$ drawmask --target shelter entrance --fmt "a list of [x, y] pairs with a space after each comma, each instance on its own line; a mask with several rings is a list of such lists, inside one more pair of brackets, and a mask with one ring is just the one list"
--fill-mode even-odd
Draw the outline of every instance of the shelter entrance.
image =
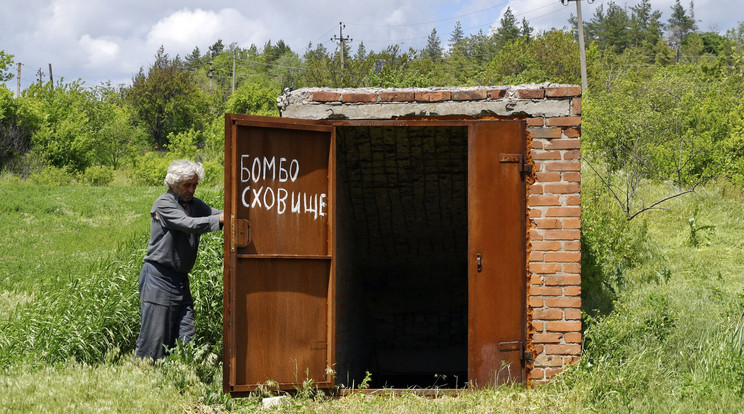
[[226, 210], [224, 331], [225, 335], [224, 391], [240, 395], [270, 381], [290, 391], [309, 377], [319, 388], [356, 387], [371, 373], [370, 387], [420, 388], [457, 388], [525, 380], [526, 316], [525, 291], [526, 233], [524, 164], [526, 127], [524, 121], [317, 121], [232, 115], [226, 116], [225, 205]]
[[467, 201], [468, 129], [462, 126], [436, 127], [369, 127], [337, 127], [337, 275], [337, 371], [342, 374], [336, 381], [350, 388], [364, 379], [366, 371], [372, 374], [370, 386], [404, 388], [437, 386], [450, 388], [463, 387], [467, 380], [468, 296], [467, 269]]

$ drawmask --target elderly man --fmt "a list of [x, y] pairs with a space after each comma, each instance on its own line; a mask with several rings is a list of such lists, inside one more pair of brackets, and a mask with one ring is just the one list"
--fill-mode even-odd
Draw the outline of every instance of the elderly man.
[[205, 176], [201, 165], [188, 160], [181, 160], [170, 163], [164, 183], [169, 189], [154, 202], [151, 212], [151, 234], [148, 249], [139, 279], [139, 290], [141, 301], [141, 329], [136, 345], [136, 357], [156, 360], [165, 356], [166, 349], [174, 346], [177, 338], [188, 344], [195, 332], [194, 310], [188, 275], [195, 262], [201, 234], [220, 229], [224, 222], [224, 212], [214, 209], [193, 195], [199, 182]]

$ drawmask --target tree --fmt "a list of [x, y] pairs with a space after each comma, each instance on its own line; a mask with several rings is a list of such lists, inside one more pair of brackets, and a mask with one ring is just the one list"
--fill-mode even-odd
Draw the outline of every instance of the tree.
[[663, 25], [660, 20], [662, 15], [661, 11], [657, 10], [653, 10], [649, 0], [642, 0], [638, 5], [631, 6], [630, 29], [630, 45], [643, 48], [646, 53], [650, 55], [657, 42], [662, 38], [663, 30]]
[[437, 34], [436, 28], [434, 28], [428, 37], [426, 46], [422, 52], [423, 57], [430, 59], [434, 61], [441, 61], [443, 49], [442, 50], [441, 42]]
[[13, 78], [13, 74], [9, 70], [13, 63], [13, 55], [8, 54], [4, 51], [0, 49], [0, 82], [5, 82], [10, 80]]
[[668, 33], [668, 40], [671, 47], [679, 50], [680, 47], [685, 36], [690, 33], [697, 31], [697, 24], [694, 17], [694, 5], [692, 1], [690, 3], [690, 13], [689, 15], [680, 2], [680, 0], [676, 0], [674, 5], [672, 7], [672, 13], [667, 23]]
[[159, 148], [163, 148], [167, 143], [167, 138], [170, 133], [177, 133], [193, 128], [200, 128], [208, 114], [208, 106], [206, 97], [193, 81], [191, 73], [186, 70], [182, 61], [178, 58], [170, 59], [162, 46], [158, 49], [155, 61], [146, 74], [142, 68], [134, 78], [132, 86], [126, 93], [127, 102], [133, 107], [137, 118], [147, 129], [152, 143]]
[[502, 47], [508, 42], [518, 38], [522, 34], [520, 29], [517, 25], [517, 21], [509, 6], [500, 20], [500, 25], [495, 31], [494, 35], [498, 48]]
[[461, 22], [457, 21], [453, 30], [450, 36], [449, 44], [450, 50], [456, 49], [460, 45], [464, 39], [464, 34]]
[[615, 53], [622, 53], [630, 44], [630, 20], [625, 9], [611, 1], [609, 1], [606, 15], [604, 11], [604, 5], [600, 5], [595, 11], [595, 13], [590, 21], [586, 23], [586, 32], [589, 39], [595, 41], [601, 49], [608, 49]]
[[534, 30], [530, 25], [526, 18], [523, 17], [522, 21], [522, 25], [520, 31], [521, 36], [524, 38], [528, 39], [532, 37], [532, 34]]

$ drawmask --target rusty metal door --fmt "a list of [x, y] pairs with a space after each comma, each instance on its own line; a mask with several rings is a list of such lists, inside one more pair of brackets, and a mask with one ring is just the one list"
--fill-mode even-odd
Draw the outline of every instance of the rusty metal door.
[[329, 368], [333, 366], [334, 326], [334, 204], [335, 134], [334, 127], [306, 121], [227, 114], [226, 118], [225, 209], [224, 381], [224, 391], [236, 394], [253, 390], [269, 381], [277, 383], [281, 389], [292, 389], [307, 379], [313, 380], [315, 387], [333, 387], [333, 378]]
[[469, 244], [468, 251], [469, 309], [468, 374], [470, 383], [477, 387], [513, 381], [522, 383], [525, 379], [526, 300], [525, 293], [526, 287], [525, 180], [525, 121], [473, 122], [469, 132], [468, 159], [468, 222]]

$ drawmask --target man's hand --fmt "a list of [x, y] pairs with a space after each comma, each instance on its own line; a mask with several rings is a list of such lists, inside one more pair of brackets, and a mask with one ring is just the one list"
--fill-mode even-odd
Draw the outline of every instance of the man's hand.
[[224, 212], [220, 214], [219, 218], [219, 222], [220, 224], [224, 224]]

